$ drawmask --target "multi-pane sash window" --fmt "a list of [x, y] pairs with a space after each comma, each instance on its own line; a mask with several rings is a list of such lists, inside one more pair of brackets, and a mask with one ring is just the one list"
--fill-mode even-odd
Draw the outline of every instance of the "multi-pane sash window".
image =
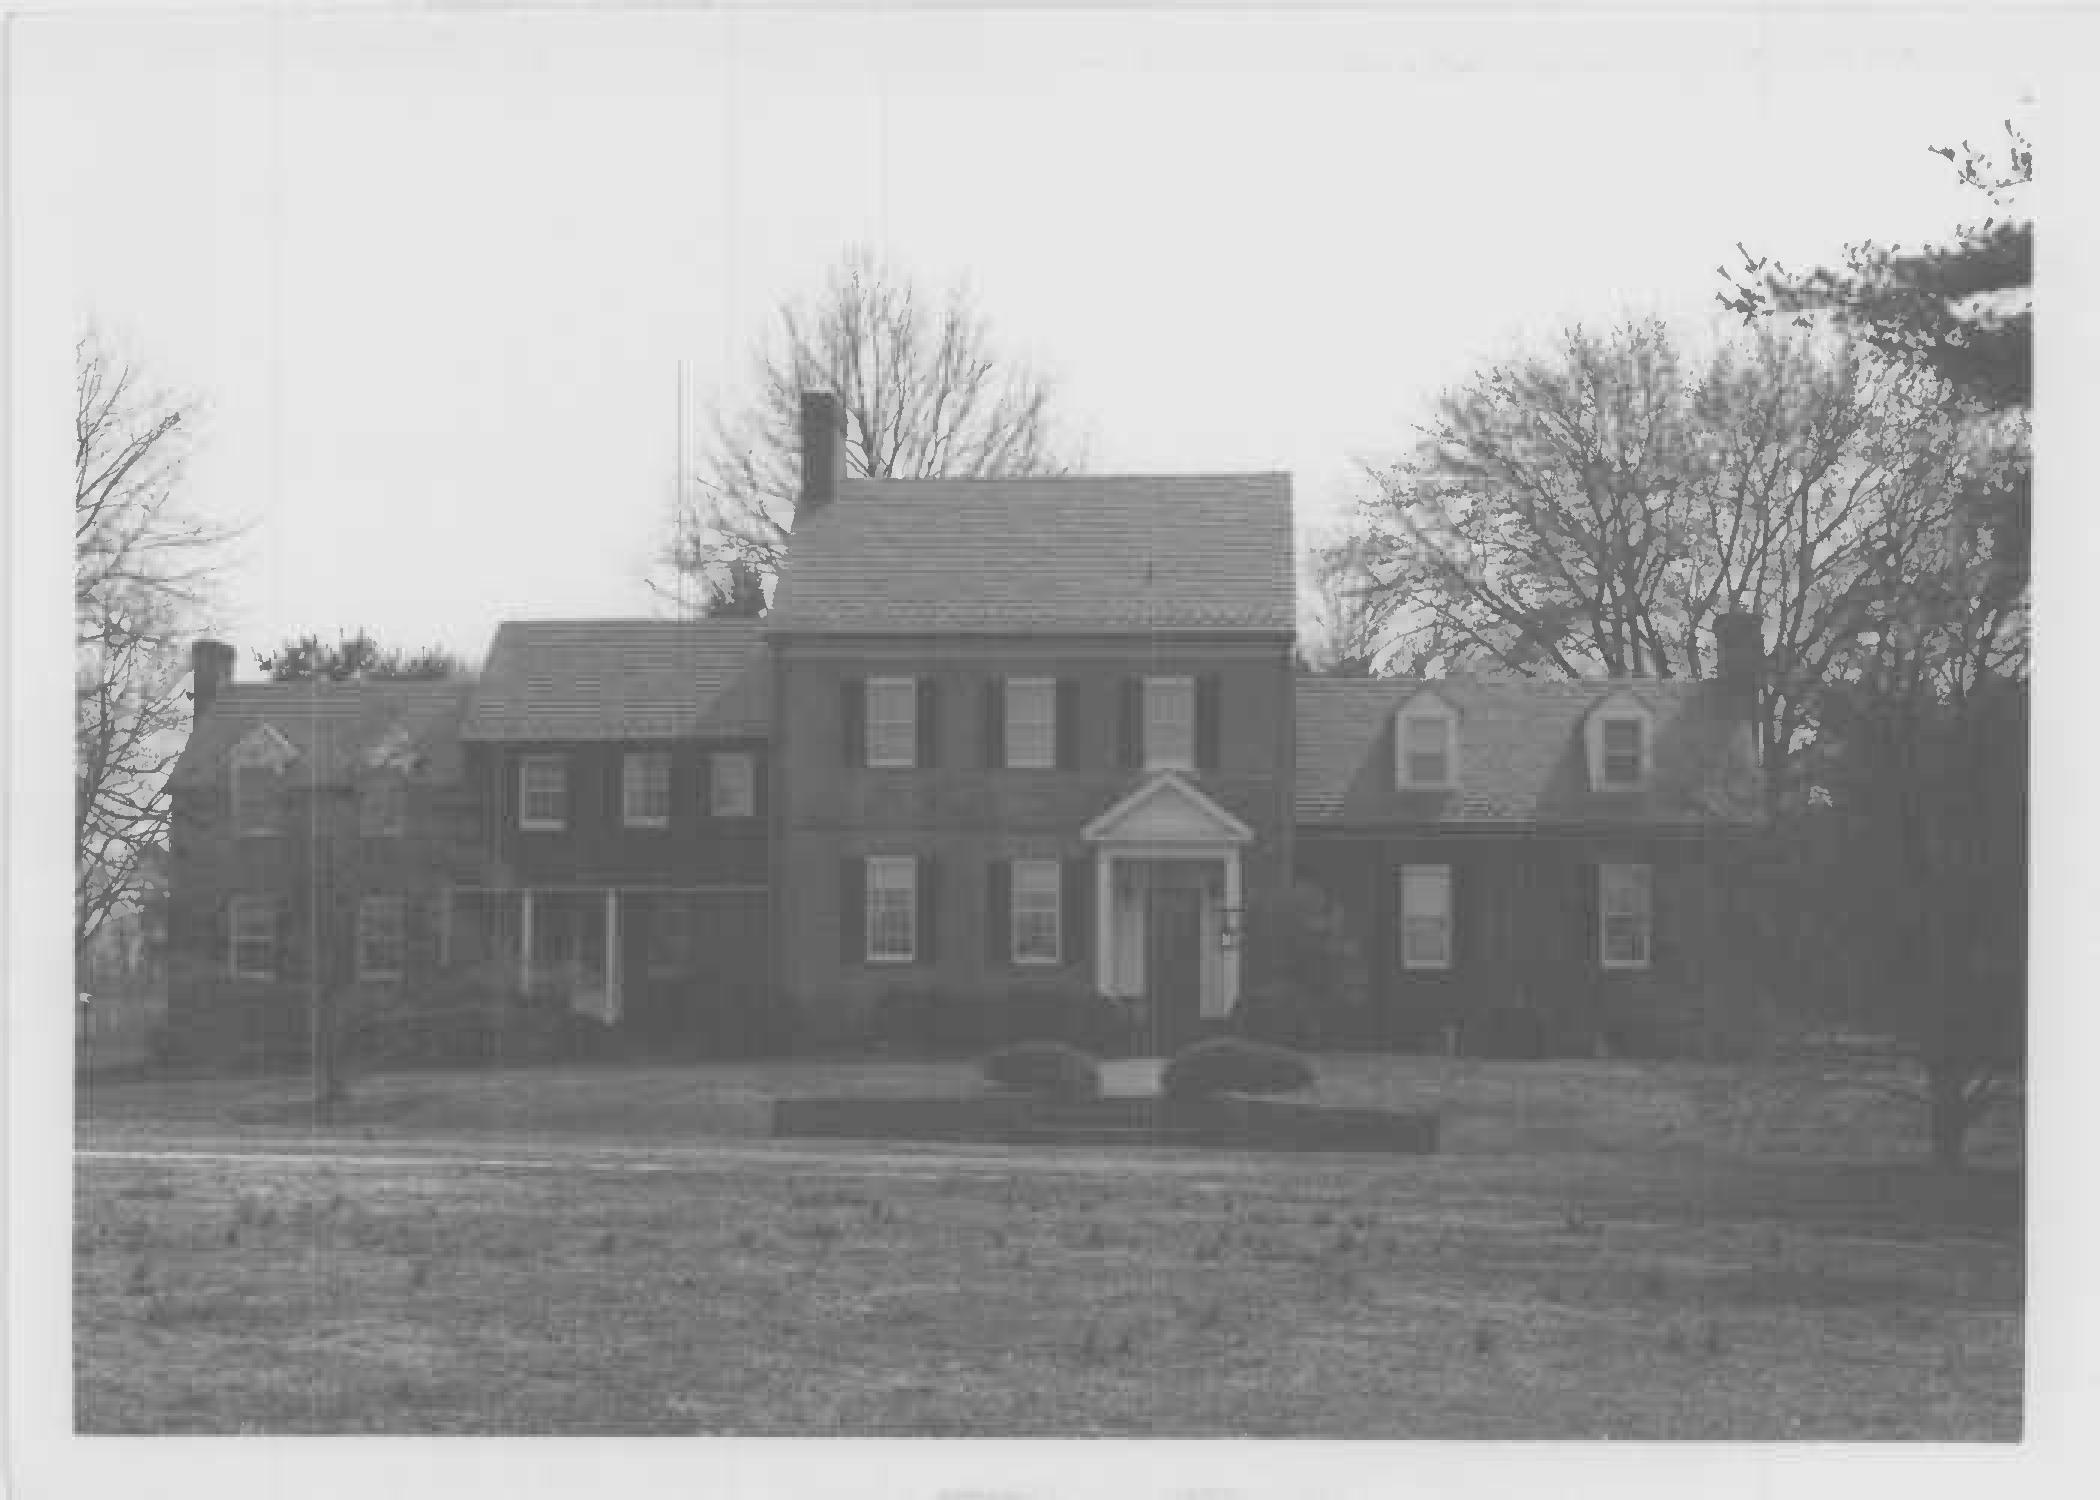
[[710, 759], [709, 800], [709, 816], [721, 818], [755, 816], [755, 761], [749, 752], [722, 752], [713, 754]]
[[1033, 678], [1010, 678], [1005, 681], [1005, 764], [1012, 768], [1050, 768], [1056, 764], [1056, 684], [1053, 679]]
[[360, 835], [366, 837], [399, 837], [405, 830], [405, 785], [397, 776], [383, 775], [365, 783], [360, 792]]
[[237, 896], [232, 899], [229, 915], [230, 961], [234, 978], [267, 980], [275, 977], [277, 929], [277, 903], [274, 898], [263, 896]]
[[1402, 961], [1405, 969], [1448, 969], [1452, 963], [1452, 935], [1451, 870], [1448, 865], [1411, 865], [1403, 867], [1401, 874]]
[[866, 956], [869, 962], [912, 962], [915, 956], [915, 937], [917, 925], [917, 860], [909, 856], [879, 856], [866, 859]]
[[1441, 715], [1422, 715], [1404, 719], [1406, 779], [1409, 785], [1442, 786], [1450, 781], [1449, 720]]
[[1038, 963], [1055, 964], [1060, 960], [1060, 918], [1061, 866], [1058, 860], [1015, 860], [1012, 866], [1011, 901], [1012, 960], [1018, 964]]
[[873, 678], [866, 682], [866, 764], [871, 767], [910, 767], [917, 763], [916, 733], [918, 704], [916, 680], [912, 678]]
[[405, 948], [405, 899], [399, 896], [367, 895], [360, 899], [357, 911], [356, 950], [358, 976], [363, 980], [397, 980], [403, 972]]
[[1600, 940], [1602, 964], [1609, 968], [1645, 968], [1650, 960], [1652, 932], [1652, 867], [1645, 864], [1604, 864], [1599, 866], [1601, 927]]
[[523, 758], [520, 769], [520, 827], [527, 830], [560, 830], [566, 827], [567, 797], [566, 760], [560, 755], [539, 755]]
[[663, 828], [669, 826], [671, 801], [670, 786], [671, 757], [667, 752], [641, 752], [625, 754], [623, 762], [623, 820], [628, 827]]
[[1147, 677], [1144, 681], [1144, 764], [1146, 769], [1192, 769], [1195, 762], [1195, 725], [1196, 691], [1193, 677]]
[[1607, 786], [1625, 786], [1638, 784], [1642, 776], [1643, 744], [1643, 722], [1634, 718], [1606, 719], [1603, 725], [1603, 779]]

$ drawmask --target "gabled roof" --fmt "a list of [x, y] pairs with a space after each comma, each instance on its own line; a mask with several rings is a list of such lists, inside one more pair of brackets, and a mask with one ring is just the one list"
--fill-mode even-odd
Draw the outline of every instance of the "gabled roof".
[[460, 727], [471, 683], [460, 681], [351, 680], [286, 683], [230, 683], [220, 688], [209, 710], [197, 720], [170, 780], [175, 785], [208, 783], [222, 774], [237, 746], [254, 737], [281, 739], [292, 754], [284, 770], [297, 785], [350, 784], [362, 773], [370, 750], [390, 742], [406, 751], [416, 766], [414, 774], [441, 782], [458, 780], [461, 768]]
[[690, 620], [507, 621], [498, 628], [463, 731], [468, 740], [555, 741], [765, 735], [770, 724], [770, 680], [758, 621], [743, 619]]
[[[1458, 785], [1448, 789], [1395, 787], [1393, 716], [1425, 684], [1413, 678], [1300, 678], [1296, 679], [1296, 817], [1301, 824], [1323, 826], [1573, 824], [1608, 821], [1681, 826], [1752, 818], [1757, 809], [1755, 769], [1747, 727], [1727, 712], [1723, 695], [1712, 680], [1586, 682], [1444, 679], [1429, 684], [1459, 715]], [[1652, 771], [1638, 790], [1590, 790], [1581, 729], [1594, 707], [1623, 693], [1652, 715]]]
[[769, 633], [1107, 633], [1242, 630], [1289, 632], [1295, 627], [1295, 596], [1290, 488], [1284, 473], [1211, 476], [846, 481], [836, 500], [797, 522], [767, 624]]
[[1183, 778], [1171, 772], [1158, 773], [1084, 826], [1081, 837], [1088, 842], [1156, 842], [1247, 843], [1254, 837], [1251, 828]]

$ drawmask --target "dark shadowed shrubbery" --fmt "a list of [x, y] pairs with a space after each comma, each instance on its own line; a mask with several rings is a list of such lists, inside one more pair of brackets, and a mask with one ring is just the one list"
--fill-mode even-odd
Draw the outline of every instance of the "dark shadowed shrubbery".
[[1004, 1036], [1011, 1041], [1059, 1041], [1095, 1055], [1115, 1055], [1129, 1050], [1136, 1025], [1129, 1003], [1095, 992], [1090, 986], [1065, 980], [1019, 981], [1008, 990], [1005, 1003]]
[[1296, 1091], [1311, 1086], [1316, 1077], [1309, 1061], [1288, 1049], [1239, 1037], [1225, 1036], [1198, 1041], [1176, 1054], [1167, 1064], [1161, 1079], [1162, 1092], [1176, 1098], [1202, 1097], [1222, 1093], [1270, 1094]]
[[1004, 1040], [1003, 1005], [976, 994], [926, 986], [896, 986], [879, 997], [872, 1014], [873, 1041], [884, 1050], [907, 1053], [954, 1054], [979, 1050]]
[[982, 1070], [989, 1081], [1006, 1087], [1036, 1093], [1064, 1102], [1086, 1101], [1100, 1095], [1100, 1070], [1094, 1058], [1074, 1046], [1058, 1041], [1023, 1041], [1000, 1048], [985, 1059]]

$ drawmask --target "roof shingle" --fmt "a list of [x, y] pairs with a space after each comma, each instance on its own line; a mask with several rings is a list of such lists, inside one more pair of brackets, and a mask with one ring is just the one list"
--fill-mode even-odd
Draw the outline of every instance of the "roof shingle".
[[770, 680], [758, 621], [741, 619], [698, 620], [509, 621], [499, 626], [463, 732], [468, 740], [584, 740], [673, 738], [700, 735], [763, 736], [770, 727]]
[[1291, 489], [1284, 473], [1219, 476], [1010, 478], [846, 482], [837, 500], [798, 522], [767, 624], [772, 632], [1102, 633], [1235, 630], [1290, 632], [1295, 624]]
[[296, 753], [289, 772], [300, 785], [345, 785], [356, 779], [362, 756], [398, 733], [401, 745], [418, 763], [418, 774], [440, 782], [456, 781], [461, 773], [460, 728], [471, 683], [457, 680], [410, 681], [378, 680], [230, 683], [220, 689], [210, 709], [195, 724], [171, 779], [178, 785], [201, 784], [217, 776], [233, 748], [265, 723], [278, 732]]

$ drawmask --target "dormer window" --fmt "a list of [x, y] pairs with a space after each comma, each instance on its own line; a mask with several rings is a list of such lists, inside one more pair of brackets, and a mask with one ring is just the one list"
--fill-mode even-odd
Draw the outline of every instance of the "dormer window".
[[1433, 694], [1425, 693], [1410, 701], [1397, 715], [1395, 728], [1396, 780], [1399, 787], [1449, 787], [1457, 783], [1457, 714]]
[[1636, 790], [1647, 783], [1652, 766], [1653, 724], [1649, 710], [1629, 692], [1619, 691], [1594, 707], [1584, 728], [1590, 785], [1596, 791]]
[[296, 754], [280, 732], [266, 723], [245, 737], [233, 750], [230, 768], [230, 804], [235, 837], [270, 835], [278, 832], [285, 769]]

